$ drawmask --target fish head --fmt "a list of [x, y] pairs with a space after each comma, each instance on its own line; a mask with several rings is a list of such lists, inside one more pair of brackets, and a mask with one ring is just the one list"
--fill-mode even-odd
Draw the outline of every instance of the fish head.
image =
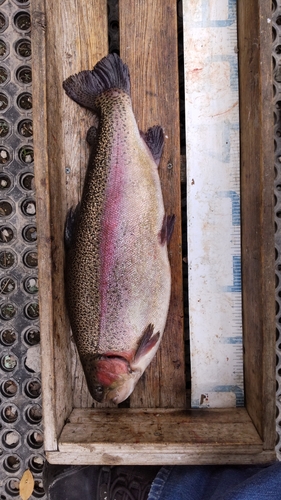
[[81, 358], [89, 390], [93, 398], [98, 402], [111, 401], [118, 404], [128, 398], [134, 389], [139, 379], [155, 354], [161, 338], [160, 331], [154, 332], [154, 328], [153, 324], [149, 324], [142, 334], [138, 343], [137, 347], [127, 351], [116, 352], [109, 352], [99, 355], [93, 355], [89, 354]]
[[119, 356], [109, 356], [103, 355], [95, 358], [95, 359], [84, 361], [84, 369], [86, 376], [88, 388], [93, 398], [98, 402], [111, 401], [117, 405], [129, 397], [133, 390], [142, 373], [139, 369], [132, 370], [129, 361], [123, 357]]

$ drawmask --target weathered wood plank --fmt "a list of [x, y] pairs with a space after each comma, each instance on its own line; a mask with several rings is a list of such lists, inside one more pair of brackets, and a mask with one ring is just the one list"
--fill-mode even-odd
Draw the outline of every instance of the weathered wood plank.
[[[86, 140], [86, 133], [93, 120], [92, 114], [81, 108], [67, 97], [62, 88], [62, 83], [65, 78], [84, 69], [92, 68], [97, 61], [106, 54], [108, 49], [107, 32], [106, 1], [100, 0], [94, 5], [88, 2], [77, 3], [73, 0], [65, 5], [60, 2], [49, 2], [46, 6], [48, 33], [48, 41], [47, 50], [49, 64], [47, 78], [47, 86], [50, 91], [50, 97], [48, 101], [48, 134], [49, 160], [52, 167], [52, 175], [50, 187], [52, 195], [53, 248], [54, 314], [54, 328], [55, 342], [64, 340], [70, 350], [69, 326], [67, 315], [65, 314], [63, 269], [64, 265], [64, 247], [62, 238], [63, 234], [66, 212], [72, 205], [76, 205], [81, 196], [85, 172], [88, 161], [89, 152]], [[88, 405], [91, 400], [86, 390], [81, 393], [75, 381], [80, 378], [85, 389], [86, 384], [78, 355], [73, 360], [77, 366], [72, 386], [75, 390], [73, 397], [73, 405], [78, 404], [77, 399], [82, 406]], [[67, 381], [69, 386], [70, 373], [66, 373]]]
[[[52, 332], [53, 322], [52, 295], [52, 283], [51, 279], [52, 269], [52, 263], [50, 243], [51, 237], [50, 205], [49, 190], [49, 169], [47, 141], [47, 91], [46, 84], [45, 35], [45, 23], [44, 0], [34, 0], [31, 5], [32, 25], [33, 79], [33, 121], [39, 125], [34, 127], [35, 183], [37, 198], [38, 254], [40, 265], [38, 271], [40, 287], [39, 293], [40, 299], [41, 352], [42, 360], [42, 388], [44, 400], [44, 416], [45, 430], [44, 437], [46, 449], [57, 450], [57, 434], [56, 411], [54, 365], [54, 346], [49, 336]], [[68, 388], [66, 395], [71, 398]]]
[[[192, 422], [186, 423], [183, 420], [179, 422], [166, 422], [166, 425], [157, 423], [148, 425], [141, 421], [135, 428], [127, 425], [119, 429], [118, 433], [114, 430], [107, 425], [98, 427], [94, 426], [90, 429], [88, 425], [66, 424], [60, 437], [59, 442], [59, 451], [72, 451], [70, 446], [74, 445], [91, 448], [98, 453], [104, 452], [113, 453], [117, 446], [121, 446], [128, 451], [133, 448], [134, 449], [138, 448], [148, 453], [154, 450], [163, 451], [165, 448], [174, 447], [174, 450], [183, 450], [185, 446], [195, 446], [199, 444], [215, 448], [225, 446], [225, 450], [231, 448], [235, 449], [240, 453], [257, 453], [262, 451], [262, 441], [258, 440], [258, 436], [253, 424], [230, 424], [222, 426], [215, 422], [211, 427], [209, 423], [197, 423], [196, 431]], [[102, 433], [98, 431], [102, 428]]]
[[235, 410], [214, 410], [208, 411], [152, 409], [144, 410], [138, 409], [74, 410], [70, 416], [70, 422], [65, 425], [59, 440], [59, 452], [67, 455], [69, 460], [74, 448], [83, 461], [88, 459], [84, 456], [90, 454], [94, 460], [100, 463], [160, 463], [164, 464], [183, 463], [208, 463], [205, 456], [211, 454], [214, 461], [220, 463], [220, 453], [227, 457], [226, 462], [232, 462], [236, 455], [240, 455], [241, 463], [245, 460], [262, 452], [262, 442], [246, 410], [243, 408]]
[[217, 424], [251, 424], [252, 421], [246, 409], [242, 408], [216, 409], [200, 410], [194, 409], [190, 410], [180, 409], [158, 408], [138, 409], [134, 408], [126, 409], [89, 409], [91, 408], [83, 409], [75, 408], [71, 413], [68, 419], [68, 423], [80, 425], [98, 425], [102, 420], [109, 425], [119, 422], [121, 427], [128, 425], [131, 423], [149, 422], [150, 425], [156, 420], [167, 422], [169, 426], [174, 422], [199, 423], [208, 423], [208, 425]]
[[230, 465], [253, 464], [262, 464], [272, 462], [275, 458], [274, 452], [258, 452], [251, 454], [249, 448], [247, 453], [238, 453], [236, 448], [229, 448], [226, 450], [224, 446], [219, 447], [215, 450], [203, 444], [202, 446], [196, 444], [196, 450], [188, 447], [181, 448], [177, 447], [172, 449], [166, 446], [160, 451], [153, 449], [149, 453], [145, 453], [137, 447], [133, 450], [127, 452], [122, 448], [117, 449], [114, 454], [109, 454], [105, 451], [100, 454], [95, 453], [91, 448], [73, 446], [72, 451], [68, 452], [47, 452], [46, 457], [49, 463], [56, 464], [64, 464], [77, 465], [81, 464], [88, 465], [188, 465], [195, 465], [226, 464]]
[[89, 392], [84, 374], [82, 367], [77, 349], [74, 340], [75, 339], [71, 339], [71, 356], [72, 364], [71, 362], [72, 375], [71, 380], [72, 378], [73, 408], [86, 408], [92, 406], [93, 400]]
[[103, 56], [107, 54], [107, 35], [106, 0], [99, 0], [95, 3], [70, 1], [64, 3], [51, 0], [46, 3], [40, 0], [32, 0], [31, 6], [33, 25], [33, 76], [34, 107], [33, 114], [34, 126], [35, 168], [38, 214], [38, 247], [40, 263], [39, 268], [40, 290], [39, 288], [43, 360], [43, 368], [45, 388], [43, 393], [44, 411], [44, 420], [48, 426], [46, 449], [55, 449], [55, 435], [59, 433], [72, 407], [71, 385], [71, 357], [69, 328], [64, 301], [64, 254], [63, 233], [67, 208], [79, 200], [88, 154], [85, 138], [87, 129], [91, 121], [90, 114], [76, 105], [63, 93], [62, 82], [66, 77], [81, 70], [90, 68]]
[[170, 0], [153, 0], [129, 2], [125, 0], [119, 1], [120, 28], [120, 55], [129, 66], [131, 77], [132, 102], [139, 127], [142, 131], [155, 124], [162, 124], [165, 132], [165, 147], [159, 170], [165, 205], [167, 213], [176, 215], [176, 223], [169, 250], [172, 273], [172, 291], [169, 315], [162, 343], [156, 356], [135, 389], [130, 399], [130, 407], [185, 407], [185, 378], [183, 328], [181, 229], [180, 169], [178, 71], [177, 44], [177, 20], [176, 3], [171, 4]]
[[[59, 440], [59, 456], [69, 463], [98, 463], [115, 464], [119, 463], [134, 464], [157, 464], [250, 463], [265, 462], [273, 459], [273, 453], [261, 456], [262, 452], [262, 442], [245, 408], [235, 409], [202, 411], [198, 410], [185, 410], [161, 409], [143, 409], [73, 410]], [[56, 463], [57, 458], [55, 454], [47, 457], [52, 463]]]
[[141, 410], [132, 409], [84, 410], [74, 410], [60, 437], [60, 452], [64, 445], [72, 442], [77, 444], [86, 443], [95, 446], [99, 443], [122, 444], [120, 445], [138, 444], [146, 446], [156, 446], [157, 444], [174, 445], [202, 443], [218, 445], [223, 443], [227, 446], [234, 445], [241, 448], [246, 445], [256, 445], [261, 446], [262, 442], [246, 410], [242, 408], [237, 410], [193, 411], [161, 409]]
[[275, 410], [275, 372], [274, 349], [275, 336], [274, 285], [274, 236], [273, 213], [273, 139], [272, 84], [271, 55], [271, 25], [268, 21], [271, 17], [271, 0], [250, 0], [246, 2], [238, 1], [240, 100], [241, 149], [242, 260], [243, 294], [243, 310], [245, 378], [246, 405], [250, 415], [264, 441], [265, 449], [273, 449], [275, 438], [274, 414]]

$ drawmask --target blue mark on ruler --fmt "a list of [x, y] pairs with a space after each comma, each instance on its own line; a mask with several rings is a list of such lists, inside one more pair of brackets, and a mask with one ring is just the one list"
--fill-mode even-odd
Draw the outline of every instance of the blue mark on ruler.
[[201, 0], [202, 17], [201, 21], [196, 23], [196, 27], [227, 27], [233, 25], [236, 21], [236, 0], [228, 0], [228, 18], [223, 20], [211, 20], [211, 0]]
[[[241, 255], [233, 255], [232, 258], [233, 280], [233, 284], [231, 285], [222, 287], [222, 291], [227, 292], [233, 292], [240, 293], [242, 288], [241, 283]], [[222, 191], [217, 194], [221, 197], [230, 197], [232, 204], [232, 226], [240, 226], [240, 197], [236, 191], [228, 190], [230, 191]]]
[[240, 293], [241, 291], [241, 256], [235, 255], [233, 257], [232, 255], [233, 267], [233, 285], [228, 286], [224, 286], [222, 287], [222, 291], [227, 292], [233, 292]]
[[218, 193], [219, 197], [227, 197], [231, 199], [232, 205], [232, 225], [235, 226], [240, 226], [240, 198], [239, 194], [235, 191], [230, 190], [228, 191], [222, 191]]
[[242, 344], [242, 335], [239, 336], [223, 337], [221, 341], [221, 343], [226, 344]]
[[207, 150], [208, 155], [212, 158], [216, 158], [216, 159], [225, 163], [230, 163], [231, 157], [231, 131], [239, 131], [239, 123], [232, 123], [228, 120], [225, 120], [222, 122], [214, 125], [214, 129], [216, 130], [216, 134], [218, 137], [220, 133], [222, 137], [222, 148], [219, 150]]

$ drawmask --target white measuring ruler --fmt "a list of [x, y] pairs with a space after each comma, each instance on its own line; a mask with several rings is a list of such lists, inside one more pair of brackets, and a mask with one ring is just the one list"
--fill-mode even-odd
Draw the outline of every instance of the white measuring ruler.
[[191, 407], [230, 407], [243, 405], [244, 396], [243, 381], [242, 309], [241, 288], [240, 207], [239, 123], [236, 0], [183, 0], [184, 33], [185, 88], [187, 187], [189, 298], [191, 365]]

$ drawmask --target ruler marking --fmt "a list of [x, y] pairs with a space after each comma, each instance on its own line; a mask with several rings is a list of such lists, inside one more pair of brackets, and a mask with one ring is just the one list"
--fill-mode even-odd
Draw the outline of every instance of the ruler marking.
[[236, 0], [199, 0], [195, 2], [183, 0], [184, 22], [186, 115], [188, 246], [189, 278], [189, 302], [191, 349], [192, 395], [192, 406], [230, 406], [243, 404], [243, 363], [242, 326], [241, 269], [240, 219], [239, 126]]

